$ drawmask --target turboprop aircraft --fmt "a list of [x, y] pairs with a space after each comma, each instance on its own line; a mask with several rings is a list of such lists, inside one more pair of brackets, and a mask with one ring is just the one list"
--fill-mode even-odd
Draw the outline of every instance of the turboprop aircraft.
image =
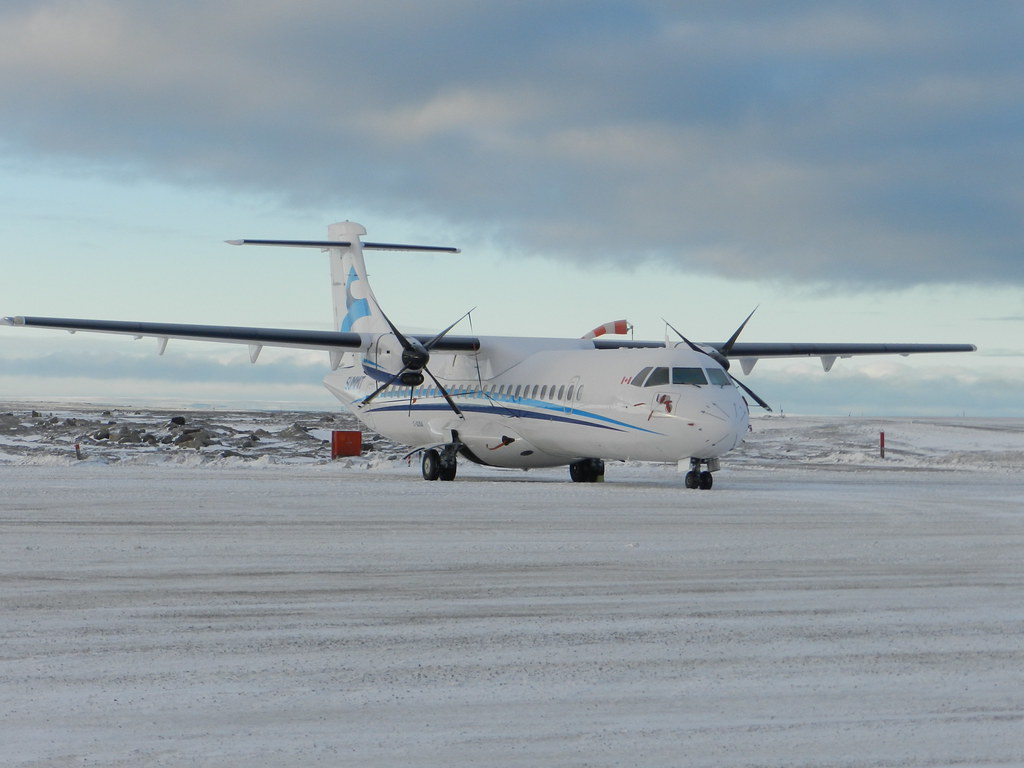
[[481, 337], [449, 334], [459, 321], [432, 336], [405, 334], [383, 312], [368, 282], [363, 251], [378, 250], [459, 252], [456, 248], [364, 242], [365, 228], [350, 221], [329, 225], [327, 240], [231, 240], [232, 245], [280, 246], [319, 249], [329, 253], [334, 311], [334, 331], [319, 331], [18, 316], [3, 318], [11, 326], [97, 332], [156, 338], [162, 355], [170, 338], [248, 344], [253, 364], [265, 346], [327, 351], [331, 369], [323, 381], [327, 389], [372, 430], [413, 448], [409, 456], [420, 454], [422, 475], [426, 480], [454, 480], [458, 456], [487, 466], [525, 469], [567, 465], [573, 482], [593, 482], [603, 479], [605, 460], [636, 460], [680, 463], [686, 488], [710, 489], [722, 456], [740, 445], [749, 427], [749, 409], [744, 393], [765, 409], [768, 405], [728, 371], [737, 358], [746, 374], [760, 358], [816, 356], [828, 371], [837, 358], [861, 355], [975, 351], [971, 344], [864, 344], [744, 343], [737, 340], [750, 316], [725, 343], [693, 343], [673, 328], [679, 341], [610, 340], [602, 337], [603, 326], [581, 338]]

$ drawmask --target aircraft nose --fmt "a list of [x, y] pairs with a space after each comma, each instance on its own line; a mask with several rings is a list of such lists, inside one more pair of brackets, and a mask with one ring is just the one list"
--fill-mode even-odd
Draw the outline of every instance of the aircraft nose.
[[712, 446], [715, 451], [719, 455], [735, 448], [742, 442], [748, 430], [749, 420], [749, 414], [745, 405], [737, 397], [737, 402], [730, 408], [721, 409], [719, 413], [715, 414], [718, 418], [710, 419], [705, 429], [711, 439]]

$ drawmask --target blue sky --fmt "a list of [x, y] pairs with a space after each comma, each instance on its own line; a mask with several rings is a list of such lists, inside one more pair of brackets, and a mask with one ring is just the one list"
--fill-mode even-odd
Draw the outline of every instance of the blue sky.
[[[479, 334], [578, 335], [605, 321], [628, 317], [640, 338], [662, 338], [665, 318], [697, 340], [722, 340], [759, 304], [745, 340], [973, 342], [975, 355], [845, 360], [825, 377], [816, 361], [762, 361], [745, 382], [787, 412], [871, 415], [1024, 415], [1017, 396], [1024, 378], [1024, 89], [1024, 7], [1015, 2], [515, 2], [182, 2], [170, 4], [14, 0], [0, 9], [0, 220], [2, 227], [0, 313], [326, 328], [330, 319], [326, 262], [318, 253], [232, 248], [222, 241], [240, 237], [320, 238], [333, 220], [355, 219], [377, 240], [459, 245], [458, 257], [373, 253], [370, 278], [389, 315], [409, 330], [440, 329], [474, 305], [473, 330]], [[152, 342], [0, 328], [0, 399], [74, 398], [115, 403], [177, 402], [331, 407], [321, 356], [268, 350], [253, 367], [244, 348], [175, 343], [159, 358]]]

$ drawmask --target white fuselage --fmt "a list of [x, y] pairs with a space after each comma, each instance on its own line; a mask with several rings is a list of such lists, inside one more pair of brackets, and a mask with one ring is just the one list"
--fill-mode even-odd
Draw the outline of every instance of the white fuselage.
[[597, 349], [585, 340], [483, 337], [477, 354], [433, 354], [429, 367], [462, 411], [462, 417], [455, 413], [429, 377], [418, 387], [391, 386], [367, 403], [361, 404], [378, 386], [381, 372], [395, 370], [394, 349], [384, 344], [372, 346], [367, 354], [350, 355], [325, 380], [326, 387], [372, 429], [394, 440], [416, 448], [459, 441], [470, 458], [491, 466], [525, 468], [565, 465], [581, 458], [670, 462], [718, 457], [739, 445], [747, 431], [749, 414], [746, 403], [718, 362], [689, 348]]

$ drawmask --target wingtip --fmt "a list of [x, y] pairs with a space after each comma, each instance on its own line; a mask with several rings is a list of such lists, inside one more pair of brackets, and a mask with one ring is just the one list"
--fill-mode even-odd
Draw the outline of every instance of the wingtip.
[[234, 239], [230, 240], [225, 241], [227, 244], [239, 246], [244, 244], [246, 242], [242, 239]]
[[24, 325], [24, 317], [9, 316], [7, 317], [0, 318], [0, 324], [9, 326], [13, 326]]

